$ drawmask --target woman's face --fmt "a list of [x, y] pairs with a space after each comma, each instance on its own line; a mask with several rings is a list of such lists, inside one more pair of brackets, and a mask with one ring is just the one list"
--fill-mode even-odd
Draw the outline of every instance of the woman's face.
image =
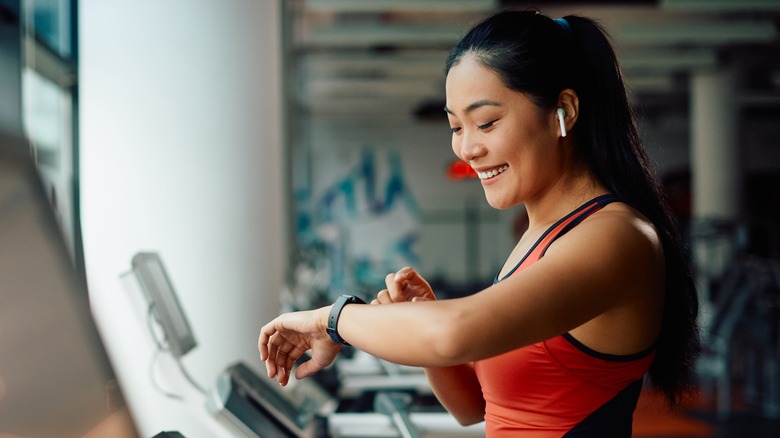
[[472, 55], [466, 55], [449, 70], [446, 82], [446, 109], [452, 133], [452, 147], [455, 154], [470, 165], [478, 174], [489, 204], [498, 209], [506, 209], [541, 195], [561, 179], [565, 163], [559, 142], [559, 130], [553, 111], [542, 110], [525, 95], [507, 88], [496, 73], [478, 63]]

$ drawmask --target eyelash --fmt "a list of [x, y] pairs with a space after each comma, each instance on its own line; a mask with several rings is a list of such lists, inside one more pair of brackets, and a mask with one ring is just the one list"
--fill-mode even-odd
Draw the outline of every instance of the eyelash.
[[[488, 128], [492, 127], [497, 120], [493, 120], [495, 121], [492, 121], [482, 125], [478, 125], [477, 128], [481, 130], [490, 129]], [[450, 134], [454, 134], [460, 131], [462, 129], [459, 127], [452, 127], [454, 128], [450, 128]]]
[[495, 120], [479, 126], [478, 127], [480, 130], [484, 130], [489, 128], [492, 127], [496, 120]]

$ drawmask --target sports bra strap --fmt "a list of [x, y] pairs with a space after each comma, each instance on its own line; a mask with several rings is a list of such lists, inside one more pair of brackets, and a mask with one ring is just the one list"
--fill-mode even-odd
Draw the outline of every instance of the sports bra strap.
[[583, 209], [576, 213], [576, 217], [562, 228], [558, 233], [547, 245], [543, 250], [540, 256], [541, 257], [545, 254], [547, 250], [552, 243], [575, 227], [592, 214], [609, 204], [615, 202], [619, 202], [622, 200], [618, 196], [611, 194], [606, 194], [595, 198], [585, 204]]
[[542, 248], [538, 258], [542, 257], [553, 242], [576, 226], [589, 216], [612, 202], [624, 202], [621, 197], [613, 194], [605, 194], [592, 199], [577, 208], [556, 222], [547, 229], [527, 252], [519, 262], [506, 274], [501, 278], [499, 278], [500, 270], [494, 278], [494, 284], [516, 272], [530, 256], [530, 255], [539, 250], [539, 246], [547, 239], [546, 246]]

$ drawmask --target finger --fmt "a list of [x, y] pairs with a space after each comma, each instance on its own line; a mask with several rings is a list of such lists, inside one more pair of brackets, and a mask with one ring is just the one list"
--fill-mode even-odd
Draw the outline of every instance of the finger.
[[292, 369], [297, 361], [309, 347], [307, 347], [298, 345], [280, 336], [280, 341], [284, 341], [279, 346], [275, 360], [276, 360], [276, 368], [278, 373], [277, 378], [281, 386], [285, 386], [289, 381]]
[[312, 359], [300, 364], [296, 370], [295, 375], [296, 379], [302, 379], [306, 377], [310, 376], [320, 371], [323, 367], [319, 365]]
[[395, 286], [396, 286], [395, 281], [395, 273], [389, 273], [385, 278], [385, 283], [387, 290], [392, 291]]
[[378, 300], [380, 304], [388, 304], [393, 302], [393, 300], [390, 295], [389, 291], [386, 289], [380, 291], [377, 295], [377, 300]]
[[405, 277], [406, 281], [410, 284], [416, 286], [422, 286], [429, 287], [427, 281], [415, 270], [410, 268]]
[[290, 358], [289, 354], [285, 352], [280, 350], [277, 355], [276, 362], [276, 367], [278, 371], [277, 379], [281, 386], [285, 386], [289, 379], [290, 371], [295, 360]]
[[398, 271], [397, 275], [397, 281], [404, 281], [411, 285], [415, 285], [419, 284], [422, 278], [415, 269], [409, 267], [405, 267]]
[[274, 378], [278, 375], [277, 358], [279, 351], [278, 343], [279, 341], [279, 337], [278, 333], [277, 333], [269, 337], [268, 344], [268, 354], [267, 358], [265, 362], [268, 375], [269, 378]]
[[277, 379], [280, 385], [280, 386], [284, 387], [285, 386], [289, 383], [290, 371], [283, 367], [281, 367], [280, 370], [280, 374]]
[[268, 378], [274, 378], [277, 374], [277, 370], [275, 356], [276, 351], [272, 346], [269, 350], [269, 358], [265, 362], [267, 374]]
[[265, 361], [268, 359], [269, 355], [268, 345], [270, 338], [276, 331], [275, 327], [273, 326], [273, 322], [265, 325], [261, 330], [258, 341], [258, 346], [260, 353], [261, 360]]
[[276, 365], [277, 374], [276, 377], [278, 381], [282, 386], [284, 385], [285, 371], [285, 365], [287, 357], [287, 354], [279, 352], [275, 363]]
[[312, 375], [318, 371], [313, 368], [311, 359], [300, 364], [296, 370], [295, 375], [296, 379], [300, 379], [299, 380]]
[[261, 333], [258, 337], [258, 350], [260, 354], [260, 357], [261, 361], [265, 361], [268, 355], [268, 351], [267, 346], [264, 339], [264, 335]]
[[414, 273], [414, 269], [408, 266], [406, 266], [397, 271], [394, 277], [396, 281], [404, 281], [409, 279], [412, 273]]
[[271, 378], [278, 377], [283, 366], [283, 359], [287, 353], [285, 352], [292, 348], [287, 341], [281, 334], [277, 332], [270, 337], [268, 345], [269, 345], [269, 356], [266, 362], [266, 366], [268, 373], [268, 377]]
[[288, 354], [286, 362], [284, 364], [285, 375], [286, 375], [288, 379], [294, 366], [298, 358], [291, 354]]
[[436, 300], [435, 295], [432, 290], [429, 283], [415, 270], [412, 268], [404, 268], [405, 273], [404, 276], [407, 285], [407, 289], [413, 290], [422, 298], [426, 300]]
[[285, 376], [285, 381], [283, 386], [286, 385], [289, 380], [289, 377], [292, 376], [292, 370], [298, 360], [305, 353], [306, 349], [299, 347], [295, 347], [287, 356], [287, 360], [284, 366]]
[[382, 304], [378, 301], [380, 300], [375, 299], [373, 300], [369, 303], [373, 305], [376, 304]]
[[400, 280], [397, 276], [397, 273], [393, 273], [386, 275], [385, 281], [390, 298], [392, 302], [407, 301], [403, 294], [403, 291], [405, 287], [405, 281], [401, 278]]

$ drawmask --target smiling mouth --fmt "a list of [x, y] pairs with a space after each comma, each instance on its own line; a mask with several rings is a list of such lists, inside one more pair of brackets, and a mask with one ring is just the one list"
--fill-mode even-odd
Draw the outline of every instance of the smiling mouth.
[[503, 172], [508, 169], [509, 166], [506, 164], [504, 165], [493, 169], [488, 171], [482, 172], [477, 172], [477, 174], [480, 180], [483, 180], [490, 179]]

